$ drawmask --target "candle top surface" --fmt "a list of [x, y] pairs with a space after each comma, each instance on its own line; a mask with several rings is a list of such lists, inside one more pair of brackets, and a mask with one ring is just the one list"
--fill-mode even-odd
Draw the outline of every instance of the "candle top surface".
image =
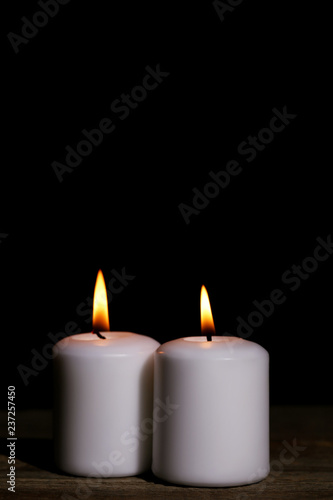
[[241, 338], [229, 336], [213, 336], [211, 341], [207, 341], [207, 338], [203, 336], [197, 336], [195, 337], [187, 337], [174, 340], [164, 343], [157, 349], [156, 354], [170, 357], [186, 359], [222, 359], [226, 360], [247, 359], [262, 357], [268, 357], [268, 352], [260, 345], [250, 341]]
[[94, 357], [92, 356], [129, 356], [142, 353], [153, 352], [160, 344], [155, 340], [146, 336], [129, 332], [100, 332], [105, 338], [99, 338], [95, 333], [88, 333], [78, 334], [63, 338], [54, 347], [56, 354], [60, 353], [65, 355]]

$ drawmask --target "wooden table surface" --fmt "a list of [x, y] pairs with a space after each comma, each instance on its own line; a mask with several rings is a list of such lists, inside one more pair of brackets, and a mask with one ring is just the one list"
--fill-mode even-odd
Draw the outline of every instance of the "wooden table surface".
[[[52, 413], [47, 410], [32, 410], [18, 412], [16, 422], [17, 433], [16, 450], [16, 494], [7, 491], [8, 451], [6, 440], [2, 439], [0, 460], [1, 484], [0, 498], [88, 500], [109, 498], [113, 500], [150, 499], [225, 499], [245, 500], [250, 499], [312, 499], [333, 499], [333, 407], [325, 407], [287, 406], [289, 407], [271, 407], [271, 474], [263, 481], [253, 485], [229, 488], [204, 488], [182, 487], [166, 483], [154, 477], [151, 472], [138, 477], [99, 479], [78, 478], [67, 475], [56, 469], [53, 463], [52, 430]], [[0, 412], [1, 438], [7, 438], [7, 412]]]

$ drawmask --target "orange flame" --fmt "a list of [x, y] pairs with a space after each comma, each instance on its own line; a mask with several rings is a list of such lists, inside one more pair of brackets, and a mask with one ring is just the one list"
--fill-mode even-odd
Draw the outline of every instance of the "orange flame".
[[94, 293], [93, 308], [93, 329], [97, 331], [109, 331], [110, 329], [109, 322], [108, 303], [105, 282], [103, 274], [101, 270], [99, 270], [97, 276]]
[[207, 340], [211, 340], [211, 336], [215, 334], [215, 328], [209, 298], [208, 293], [204, 285], [202, 285], [201, 290], [200, 299], [201, 321], [201, 330], [203, 335], [207, 336]]

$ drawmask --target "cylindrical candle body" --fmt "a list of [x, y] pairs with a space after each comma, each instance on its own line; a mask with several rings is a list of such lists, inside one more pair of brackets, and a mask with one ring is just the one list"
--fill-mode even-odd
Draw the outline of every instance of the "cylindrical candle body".
[[101, 332], [107, 339], [101, 339], [91, 333], [75, 335], [61, 340], [54, 348], [54, 378], [55, 396], [54, 421], [55, 459], [59, 468], [71, 474], [95, 477], [116, 477], [140, 474], [151, 466], [151, 430], [148, 423], [152, 420], [153, 394], [153, 353], [160, 344], [148, 337], [127, 332]]
[[155, 475], [167, 481], [180, 484], [196, 486], [233, 486], [257, 482], [269, 474], [269, 358], [267, 351], [255, 343], [234, 337], [216, 337], [209, 342], [203, 337], [192, 337], [174, 340], [162, 345], [155, 353], [154, 392], [154, 401], [169, 399], [175, 409], [166, 420], [158, 425], [153, 436], [153, 463], [152, 468]]

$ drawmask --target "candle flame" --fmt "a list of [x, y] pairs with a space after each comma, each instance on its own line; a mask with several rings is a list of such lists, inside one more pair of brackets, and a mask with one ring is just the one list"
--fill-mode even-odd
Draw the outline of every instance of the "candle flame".
[[94, 293], [93, 308], [93, 329], [97, 331], [110, 331], [109, 320], [108, 305], [106, 289], [105, 282], [103, 274], [101, 270], [99, 270], [97, 276]]
[[209, 298], [208, 293], [204, 285], [202, 285], [201, 290], [200, 299], [201, 321], [201, 330], [203, 335], [207, 336], [207, 340], [211, 340], [211, 336], [215, 334], [215, 328]]

